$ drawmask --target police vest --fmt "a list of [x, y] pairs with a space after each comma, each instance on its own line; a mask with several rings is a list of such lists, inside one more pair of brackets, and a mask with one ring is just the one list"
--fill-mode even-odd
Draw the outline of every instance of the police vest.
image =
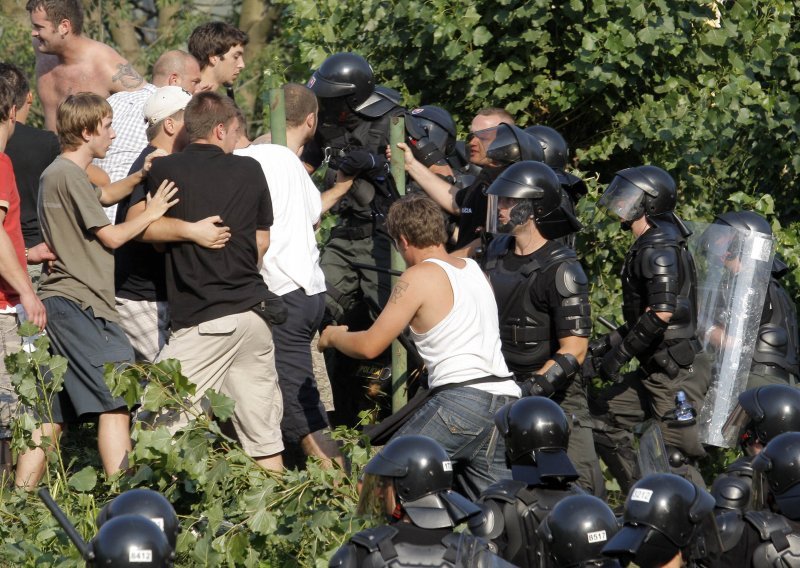
[[491, 281], [499, 311], [500, 336], [502, 343], [502, 352], [510, 369], [515, 372], [539, 368], [559, 349], [558, 338], [551, 333], [552, 325], [550, 314], [537, 308], [531, 301], [531, 292], [538, 274], [561, 262], [577, 260], [576, 252], [568, 247], [563, 245], [552, 250], [546, 258], [538, 258], [527, 263], [517, 270], [511, 271], [503, 267], [503, 260], [514, 246], [515, 240], [511, 235], [504, 234], [494, 237], [488, 248], [483, 266]]
[[537, 536], [537, 529], [544, 519], [560, 500], [571, 495], [585, 495], [584, 491], [577, 486], [572, 484], [559, 488], [528, 486], [525, 482], [513, 480], [504, 480], [490, 486], [481, 496], [481, 502], [500, 515], [487, 515], [486, 537], [493, 541], [502, 557], [516, 566], [544, 566], [545, 554]]
[[[350, 538], [350, 546], [342, 547], [330, 561], [330, 567], [353, 568], [408, 568], [427, 567], [482, 568], [499, 568], [509, 566], [490, 551], [487, 542], [467, 533], [449, 533], [438, 545], [422, 546], [404, 542], [392, 542], [399, 532], [394, 526], [383, 526], [362, 531]], [[366, 552], [366, 557], [359, 563], [358, 547]]]

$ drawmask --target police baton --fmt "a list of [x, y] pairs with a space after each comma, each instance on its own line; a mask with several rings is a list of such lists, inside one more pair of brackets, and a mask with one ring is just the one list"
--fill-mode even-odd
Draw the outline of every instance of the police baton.
[[51, 513], [64, 530], [67, 535], [75, 545], [84, 560], [89, 561], [93, 560], [95, 556], [91, 548], [84, 540], [57, 504], [50, 494], [48, 488], [40, 488], [37, 493], [40, 498]]
[[612, 321], [607, 319], [603, 316], [599, 316], [596, 320], [610, 331], [616, 331], [619, 326]]

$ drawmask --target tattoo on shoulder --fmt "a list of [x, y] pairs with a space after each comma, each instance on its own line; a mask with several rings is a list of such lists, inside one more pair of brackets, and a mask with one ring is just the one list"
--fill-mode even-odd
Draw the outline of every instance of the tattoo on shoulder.
[[410, 285], [406, 281], [400, 280], [396, 285], [392, 292], [390, 299], [391, 303], [398, 303]]
[[123, 64], [117, 64], [118, 72], [112, 76], [112, 82], [120, 82], [124, 89], [132, 89], [141, 86], [144, 82], [143, 78], [133, 67], [130, 63], [125, 63]]

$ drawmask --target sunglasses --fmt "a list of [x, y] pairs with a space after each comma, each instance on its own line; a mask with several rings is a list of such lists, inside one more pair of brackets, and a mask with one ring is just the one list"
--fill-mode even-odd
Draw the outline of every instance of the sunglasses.
[[466, 142], [469, 143], [473, 139], [477, 137], [481, 141], [493, 140], [496, 135], [497, 126], [487, 128], [475, 131], [471, 131], [466, 138]]

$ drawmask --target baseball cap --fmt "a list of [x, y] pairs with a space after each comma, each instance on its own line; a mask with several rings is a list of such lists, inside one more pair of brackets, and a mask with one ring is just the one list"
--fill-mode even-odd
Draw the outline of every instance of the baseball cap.
[[154, 125], [175, 113], [186, 108], [191, 96], [187, 91], [177, 86], [165, 86], [158, 89], [151, 94], [145, 102], [143, 109], [144, 118], [150, 126]]

